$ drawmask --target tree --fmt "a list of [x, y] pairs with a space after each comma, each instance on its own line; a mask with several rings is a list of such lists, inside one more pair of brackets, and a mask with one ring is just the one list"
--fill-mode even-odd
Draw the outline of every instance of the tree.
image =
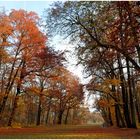
[[[110, 23], [114, 22], [114, 21], [118, 15], [116, 15], [116, 11], [110, 7], [113, 5], [117, 6], [117, 2], [113, 3], [113, 2], [68, 2], [60, 3], [62, 2], [56, 2], [52, 8], [47, 11], [48, 12], [47, 21], [46, 23], [50, 23], [45, 26], [49, 27], [50, 31], [56, 32], [56, 31], [63, 34], [66, 34], [76, 39], [77, 39], [78, 36], [78, 39], [84, 43], [89, 40], [93, 43], [92, 44], [93, 50], [95, 47], [110, 48], [111, 48], [122, 54], [123, 56], [127, 57], [134, 67], [139, 71], [140, 69], [139, 64], [130, 56], [128, 52], [126, 52], [123, 48], [119, 48], [117, 45], [113, 44], [101, 36], [107, 36], [106, 31], [106, 30], [110, 25]], [[108, 10], [107, 14], [105, 11], [107, 11]]]
[[79, 105], [81, 104], [83, 97], [83, 88], [76, 76], [73, 75], [73, 74], [63, 67], [58, 67], [54, 70], [58, 77], [51, 78], [51, 82], [50, 80], [51, 85], [49, 90], [53, 92], [53, 98], [54, 98], [56, 102], [55, 105], [57, 109], [56, 109], [58, 112], [58, 122], [56, 123], [61, 124], [62, 122], [62, 117], [65, 110], [69, 109], [74, 108]]
[[10, 126], [12, 121], [17, 104], [18, 97], [19, 93], [20, 95], [22, 82], [27, 73], [30, 73], [31, 69], [30, 71], [27, 70], [31, 68], [31, 65], [35, 67], [34, 64], [34, 60], [36, 56], [36, 50], [38, 50], [37, 54], [38, 53], [39, 53], [45, 48], [45, 44], [46, 38], [39, 30], [37, 26], [38, 18], [36, 14], [32, 12], [27, 13], [26, 11], [22, 10], [16, 11], [18, 10], [13, 10], [9, 15], [10, 21], [14, 30], [12, 36], [13, 37], [12, 42], [14, 51], [18, 53], [14, 54], [15, 57], [16, 55], [15, 63], [19, 63], [19, 68], [18, 66], [19, 72], [18, 70], [16, 77], [17, 75], [19, 79], [17, 82], [17, 90], [14, 103], [13, 109], [11, 113], [10, 120], [9, 118], [8, 126]]
[[[1, 92], [3, 95], [1, 96], [0, 115], [0, 119], [2, 119], [2, 114], [5, 108], [5, 106], [9, 95], [16, 87], [16, 92], [12, 110], [11, 109], [11, 114], [8, 123], [10, 127], [16, 110], [17, 106], [18, 99], [20, 95], [24, 90], [24, 84], [26, 80], [34, 75], [47, 69], [48, 70], [55, 66], [56, 65], [60, 65], [62, 58], [63, 53], [56, 52], [46, 46], [46, 42], [47, 38], [46, 37], [40, 30], [38, 26], [39, 22], [39, 18], [36, 13], [32, 12], [27, 12], [24, 10], [13, 10], [8, 14], [10, 15], [2, 15], [1, 22], [2, 27], [1, 30], [1, 37], [2, 41], [0, 50], [1, 54], [1, 61], [0, 66], [2, 74], [1, 79]], [[38, 63], [40, 65], [35, 65]]]
[[[62, 33], [70, 37], [71, 37], [72, 41], [79, 40], [77, 51], [78, 51], [79, 63], [84, 65], [87, 76], [93, 76], [87, 87], [90, 86], [92, 93], [100, 94], [101, 100], [106, 102], [109, 105], [113, 99], [114, 105], [115, 117], [118, 127], [129, 127], [136, 128], [136, 107], [138, 102], [134, 101], [136, 97], [136, 88], [137, 84], [134, 84], [134, 75], [138, 75], [140, 69], [138, 60], [139, 58], [139, 27], [138, 13], [139, 5], [135, 2], [63, 2], [65, 3], [55, 2], [51, 9], [48, 9], [47, 21], [51, 24], [49, 25], [50, 31]], [[103, 107], [102, 111], [108, 114], [108, 119], [113, 121], [111, 117], [113, 113], [111, 110], [111, 105], [107, 108]], [[109, 86], [112, 87], [108, 89], [104, 84], [105, 80], [110, 80]], [[116, 81], [120, 80], [120, 84], [117, 86], [112, 83], [115, 78]], [[102, 87], [106, 88], [106, 90], [100, 88]], [[121, 87], [121, 89], [118, 88]]]

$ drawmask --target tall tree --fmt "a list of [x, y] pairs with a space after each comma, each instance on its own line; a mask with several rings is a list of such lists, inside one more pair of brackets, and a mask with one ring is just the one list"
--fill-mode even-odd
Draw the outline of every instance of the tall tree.
[[[47, 20], [51, 24], [48, 24], [51, 32], [58, 32], [67, 36], [71, 37], [72, 41], [79, 40], [78, 46], [77, 50], [78, 50], [79, 63], [83, 64], [86, 72], [88, 76], [92, 76], [92, 79], [89, 85], [91, 84], [92, 89], [96, 94], [100, 93], [101, 99], [106, 100], [110, 104], [112, 99], [114, 100], [115, 114], [118, 127], [131, 127], [136, 128], [136, 120], [135, 118], [136, 114], [135, 107], [134, 98], [136, 94], [135, 89], [137, 85], [132, 84], [132, 73], [137, 75], [140, 70], [139, 61], [137, 61], [139, 58], [139, 32], [140, 26], [138, 18], [139, 5], [135, 2], [63, 2], [65, 3], [56, 2], [48, 11]], [[103, 112], [107, 113], [110, 119], [112, 114], [110, 111], [110, 107], [108, 109], [103, 107]], [[111, 89], [107, 88], [104, 84], [105, 80], [110, 80], [109, 86], [113, 87]], [[118, 86], [112, 84], [111, 80], [121, 80]], [[105, 86], [108, 91], [105, 89], [100, 89]], [[119, 88], [120, 85], [121, 91]]]

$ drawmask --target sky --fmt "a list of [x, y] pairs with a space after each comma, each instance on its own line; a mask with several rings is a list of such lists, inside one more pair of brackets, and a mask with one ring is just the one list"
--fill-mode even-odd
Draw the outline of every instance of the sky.
[[4, 0], [6, 1], [0, 1], [0, 8], [6, 7], [5, 8], [6, 11], [10, 11], [12, 9], [24, 9], [28, 11], [34, 11], [40, 16], [41, 16], [44, 10], [45, 9], [49, 7], [49, 5], [53, 3], [53, 1], [25, 1], [21, 0], [15, 1], [10, 1]]
[[[43, 13], [45, 9], [49, 8], [49, 6], [55, 1], [41, 0], [40, 1], [34, 0], [30, 1], [20, 0], [14, 0], [16, 1], [8, 0], [4, 0], [6, 1], [0, 0], [0, 10], [2, 10], [4, 8], [5, 11], [9, 13], [11, 9], [23, 9], [27, 11], [33, 11], [37, 13], [40, 17], [43, 16]], [[69, 70], [79, 77], [80, 81], [83, 83], [87, 83], [88, 79], [85, 79], [82, 72], [83, 71], [83, 67], [81, 66], [75, 66], [76, 62], [76, 58], [71, 54], [74, 54], [74, 45], [73, 45], [69, 43], [69, 39], [65, 40], [64, 39], [64, 38], [58, 35], [53, 38], [51, 43], [50, 44], [57, 50], [63, 50], [61, 51], [67, 50], [71, 52], [67, 54], [68, 62], [67, 66]], [[88, 103], [92, 104], [92, 102], [90, 102]]]

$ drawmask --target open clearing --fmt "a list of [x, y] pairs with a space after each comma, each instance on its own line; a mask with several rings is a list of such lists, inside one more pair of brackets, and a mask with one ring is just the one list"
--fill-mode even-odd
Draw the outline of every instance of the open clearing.
[[110, 127], [108, 128], [103, 128], [99, 126], [91, 125], [63, 125], [59, 126], [57, 125], [55, 126], [50, 126], [46, 127], [40, 126], [41, 127], [19, 128], [0, 128], [0, 138], [3, 139], [13, 139], [11, 138], [18, 139], [33, 139], [31, 138], [40, 139], [62, 139], [70, 138], [75, 139], [95, 139], [97, 138], [104, 139], [121, 138], [119, 139], [125, 138], [129, 138], [133, 139], [136, 138], [140, 138], [140, 129], [135, 129], [121, 128], [123, 129]]

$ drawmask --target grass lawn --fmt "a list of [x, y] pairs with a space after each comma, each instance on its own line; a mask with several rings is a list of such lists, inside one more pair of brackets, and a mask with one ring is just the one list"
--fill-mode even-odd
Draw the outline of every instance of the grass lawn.
[[91, 125], [54, 125], [56, 126], [52, 126], [44, 127], [44, 126], [28, 128], [0, 128], [0, 138], [3, 139], [97, 139], [95, 138], [104, 139], [111, 139], [116, 138], [114, 139], [120, 138], [118, 139], [129, 138], [133, 139], [136, 138], [140, 138], [140, 129], [122, 129], [110, 127], [111, 128], [103, 128], [99, 126]]

